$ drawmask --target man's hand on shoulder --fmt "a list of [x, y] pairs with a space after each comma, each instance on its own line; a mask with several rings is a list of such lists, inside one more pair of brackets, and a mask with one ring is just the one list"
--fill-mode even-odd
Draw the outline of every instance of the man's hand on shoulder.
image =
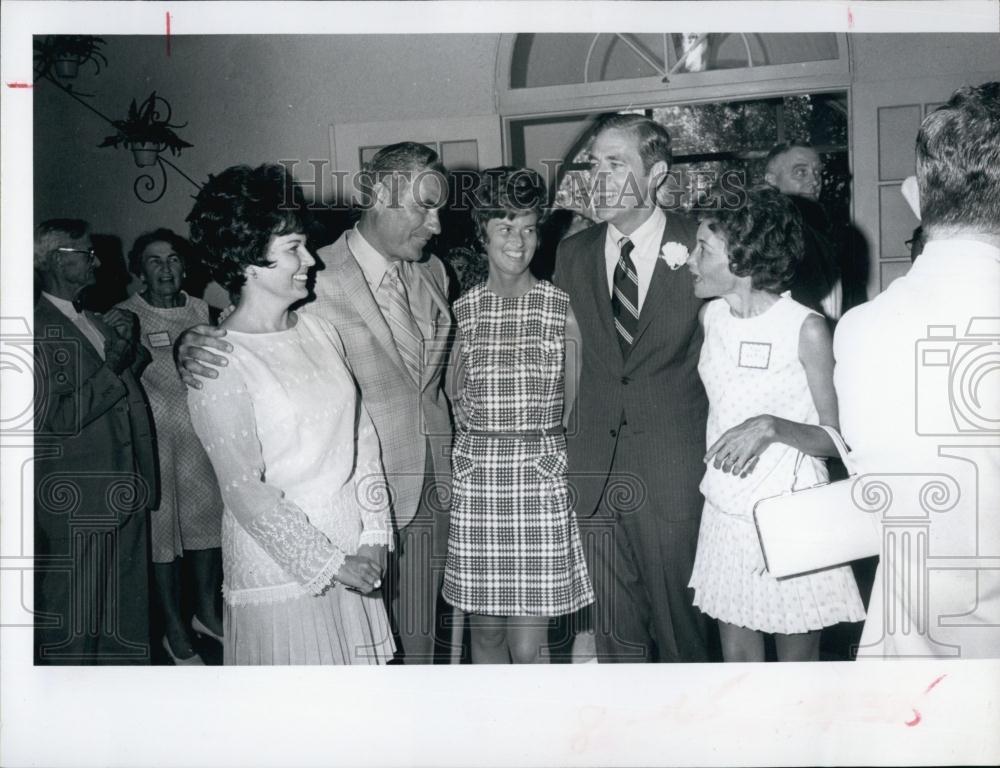
[[214, 354], [212, 350], [227, 354], [232, 351], [232, 345], [223, 339], [227, 333], [224, 329], [208, 325], [198, 325], [181, 334], [174, 346], [174, 360], [179, 376], [186, 385], [195, 389], [202, 389], [200, 378], [218, 378], [218, 373], [214, 368], [228, 365], [228, 359], [222, 354]]

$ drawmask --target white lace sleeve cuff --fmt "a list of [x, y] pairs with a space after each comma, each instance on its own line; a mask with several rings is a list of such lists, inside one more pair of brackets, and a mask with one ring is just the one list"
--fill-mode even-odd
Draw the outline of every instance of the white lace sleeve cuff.
[[335, 544], [321, 531], [315, 528], [297, 505], [282, 498], [278, 504], [266, 513], [260, 513], [242, 522], [243, 527], [284, 571], [306, 588], [312, 590], [308, 585], [324, 586], [343, 563], [345, 555], [343, 549]]
[[308, 593], [315, 596], [321, 594], [333, 581], [346, 559], [345, 553], [338, 549], [332, 555], [328, 561], [318, 573], [302, 586]]

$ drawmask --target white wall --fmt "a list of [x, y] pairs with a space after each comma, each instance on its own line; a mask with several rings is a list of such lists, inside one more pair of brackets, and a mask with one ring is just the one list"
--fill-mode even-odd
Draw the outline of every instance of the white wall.
[[[163, 37], [108, 36], [105, 52], [109, 65], [97, 75], [83, 69], [72, 87], [96, 95], [87, 101], [111, 118], [124, 118], [130, 99], [143, 100], [153, 89], [172, 103], [174, 122], [189, 123], [177, 135], [195, 145], [176, 158], [166, 155], [196, 181], [236, 163], [256, 164], [281, 159], [330, 159], [329, 130], [331, 123], [495, 114], [494, 72], [498, 35], [453, 35], [303, 36], [173, 36], [169, 58]], [[35, 220], [67, 215], [90, 220], [96, 232], [119, 236], [126, 250], [137, 235], [156, 226], [168, 226], [184, 234], [194, 186], [171, 172], [165, 197], [153, 205], [142, 204], [131, 191], [140, 172], [126, 149], [96, 148], [102, 139], [114, 131], [105, 122], [45, 82], [34, 89]]]

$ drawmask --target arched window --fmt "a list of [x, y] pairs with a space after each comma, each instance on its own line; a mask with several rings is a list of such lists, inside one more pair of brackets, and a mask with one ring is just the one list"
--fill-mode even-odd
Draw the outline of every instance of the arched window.
[[752, 74], [755, 80], [772, 79], [789, 75], [816, 74], [838, 71], [842, 55], [842, 36], [833, 33], [767, 34], [678, 32], [668, 33], [518, 34], [510, 42], [508, 90], [574, 85], [591, 86], [627, 80], [639, 88], [672, 83], [677, 86], [742, 81]]
[[751, 183], [762, 179], [764, 158], [771, 145], [785, 141], [812, 144], [823, 157], [827, 180], [825, 196], [832, 216], [847, 221], [849, 200], [848, 92], [850, 81], [846, 35], [829, 33], [765, 34], [679, 32], [656, 34], [523, 34], [502, 36], [498, 60], [498, 91], [508, 161], [537, 169], [559, 190], [561, 204], [573, 209], [573, 196], [582, 184], [573, 177], [582, 173], [582, 156], [589, 138], [587, 130], [596, 114], [612, 111], [641, 111], [667, 126], [674, 140], [674, 157], [681, 193], [669, 195], [683, 207], [690, 207], [708, 179], [724, 170], [737, 170]]

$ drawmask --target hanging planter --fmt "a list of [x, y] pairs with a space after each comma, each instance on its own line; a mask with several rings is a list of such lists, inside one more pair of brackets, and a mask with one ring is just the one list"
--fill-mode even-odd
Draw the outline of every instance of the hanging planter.
[[35, 82], [46, 81], [114, 127], [115, 134], [105, 137], [98, 147], [125, 147], [131, 150], [136, 167], [142, 169], [133, 184], [133, 192], [143, 204], [152, 204], [161, 199], [167, 190], [167, 168], [179, 174], [197, 189], [201, 185], [161, 154], [164, 149], [169, 149], [173, 155], [179, 155], [182, 149], [193, 146], [179, 137], [173, 129], [186, 127], [170, 123], [171, 109], [169, 102], [153, 93], [139, 105], [132, 99], [126, 118], [114, 120], [83, 100], [94, 96], [74, 89], [72, 83], [64, 81], [74, 78], [82, 65], [92, 61], [97, 74], [107, 61], [100, 49], [106, 42], [101, 38], [86, 36], [62, 36], [36, 37], [33, 42]]
[[137, 142], [129, 145], [133, 155], [135, 163], [139, 167], [147, 167], [155, 164], [164, 146], [153, 142]]
[[75, 58], [64, 58], [57, 59], [54, 63], [57, 76], [66, 79], [71, 79], [77, 76], [79, 68], [79, 60]]
[[77, 76], [80, 66], [89, 62], [94, 63], [95, 73], [99, 73], [102, 62], [106, 67], [107, 61], [100, 49], [106, 44], [104, 38], [88, 36], [49, 35], [33, 42], [36, 78], [54, 73], [58, 78], [72, 79]]
[[[116, 134], [106, 137], [98, 147], [110, 147], [126, 146], [132, 151], [136, 164], [141, 167], [151, 166], [157, 162], [159, 153], [168, 148], [173, 155], [179, 155], [182, 149], [193, 146], [177, 136], [173, 129], [187, 126], [170, 124], [171, 109], [169, 103], [154, 92], [139, 106], [132, 99], [126, 119], [112, 121], [112, 125], [117, 129]], [[157, 108], [162, 104], [162, 110]]]

